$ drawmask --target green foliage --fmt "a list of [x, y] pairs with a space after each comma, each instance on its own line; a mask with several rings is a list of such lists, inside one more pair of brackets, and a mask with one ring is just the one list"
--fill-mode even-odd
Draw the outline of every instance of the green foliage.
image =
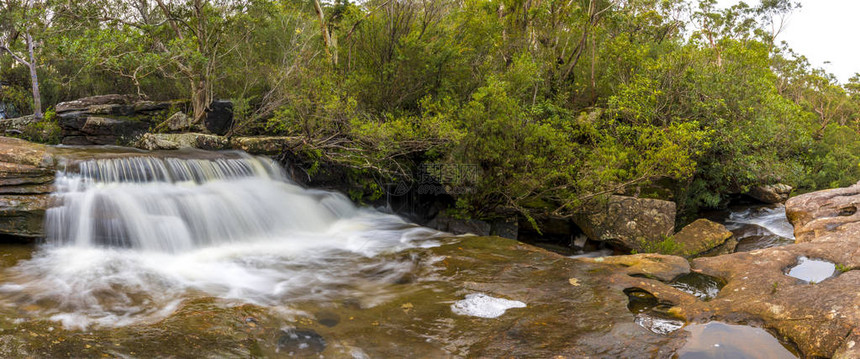
[[[235, 135], [293, 135], [301, 145], [291, 149], [312, 175], [337, 166], [354, 189], [350, 194], [362, 199], [382, 196], [383, 183], [414, 181], [421, 163], [476, 167], [478, 175], [456, 182], [456, 213], [484, 218], [515, 209], [529, 219], [537, 213], [572, 215], [586, 202], [613, 193], [627, 193], [656, 184], [671, 189], [682, 213], [724, 205], [729, 194], [740, 193], [755, 185], [783, 182], [805, 191], [855, 183], [860, 177], [860, 75], [843, 85], [786, 47], [774, 44], [771, 21], [797, 7], [793, 1], [782, 0], [718, 9], [714, 0], [667, 0], [513, 3], [507, 0], [322, 2], [322, 21], [310, 2], [261, 0], [219, 1], [174, 1], [167, 10], [155, 6], [142, 12], [136, 1], [48, 1], [43, 21], [40, 71], [46, 104], [93, 94], [132, 93], [153, 99], [187, 98], [191, 104], [187, 112], [200, 115], [206, 102], [215, 98], [234, 98]], [[29, 111], [29, 78], [25, 69], [0, 56], [1, 101]], [[671, 249], [668, 240], [654, 246]], [[40, 131], [51, 133], [49, 120]]]
[[661, 241], [654, 241], [640, 240], [640, 244], [641, 250], [636, 251], [640, 253], [654, 253], [672, 255], [684, 255], [684, 246], [681, 244], [675, 241], [674, 237], [670, 236], [665, 236]]
[[61, 137], [61, 129], [57, 121], [56, 113], [53, 108], [46, 111], [42, 120], [36, 120], [34, 119], [26, 125], [20, 128], [20, 134], [14, 135], [17, 137], [35, 142], [55, 145], [60, 143]]
[[838, 272], [843, 273], [844, 273], [849, 271], [853, 269], [849, 266], [841, 264], [836, 264], [835, 267]]

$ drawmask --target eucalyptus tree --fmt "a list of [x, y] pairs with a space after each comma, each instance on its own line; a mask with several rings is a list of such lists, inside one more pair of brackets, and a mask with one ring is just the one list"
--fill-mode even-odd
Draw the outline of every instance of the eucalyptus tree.
[[222, 78], [220, 68], [224, 59], [237, 49], [239, 43], [224, 41], [228, 36], [235, 37], [235, 23], [244, 20], [243, 15], [247, 11], [249, 1], [235, 0], [185, 0], [181, 1], [149, 0], [68, 0], [58, 4], [55, 9], [58, 16], [65, 18], [65, 23], [74, 28], [63, 42], [70, 54], [84, 55], [84, 61], [91, 66], [104, 69], [133, 81], [140, 95], [145, 96], [140, 90], [140, 81], [146, 77], [157, 76], [163, 79], [184, 82], [195, 120], [201, 120], [215, 96], [218, 80]]
[[[33, 0], [22, 1], [12, 0], [2, 0], [0, 4], [0, 53], [4, 52], [13, 58], [18, 63], [28, 68], [30, 76], [33, 102], [33, 114], [36, 119], [42, 119], [43, 115], [38, 74], [37, 49], [39, 45], [34, 35], [48, 22], [44, 5]], [[20, 41], [24, 44], [19, 45]]]

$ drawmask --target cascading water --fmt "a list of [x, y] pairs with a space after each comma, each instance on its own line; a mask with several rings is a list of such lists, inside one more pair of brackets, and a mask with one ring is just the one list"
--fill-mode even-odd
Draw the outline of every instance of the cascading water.
[[786, 245], [794, 242], [793, 226], [787, 220], [785, 207], [781, 205], [775, 206], [765, 206], [747, 207], [730, 213], [723, 223], [734, 233], [738, 243], [736, 250], [740, 252]]
[[86, 160], [70, 165], [56, 176], [56, 206], [48, 210], [46, 224], [47, 242], [31, 260], [23, 261], [3, 274], [5, 281], [0, 290], [7, 303], [29, 308], [71, 327], [84, 327], [91, 324], [120, 325], [164, 317], [182, 300], [193, 293], [241, 302], [275, 306], [306, 300], [329, 300], [336, 297], [362, 298], [369, 301], [385, 299], [386, 287], [413, 269], [414, 264], [409, 258], [383, 259], [381, 255], [413, 247], [437, 245], [442, 233], [406, 223], [401, 218], [356, 206], [339, 193], [305, 189], [290, 182], [281, 168], [270, 160], [242, 155], [235, 158], [191, 159], [140, 157]]

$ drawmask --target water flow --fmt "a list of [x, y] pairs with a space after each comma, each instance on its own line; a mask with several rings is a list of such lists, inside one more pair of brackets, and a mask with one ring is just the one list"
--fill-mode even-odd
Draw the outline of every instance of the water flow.
[[742, 252], [765, 248], [776, 247], [794, 243], [793, 226], [788, 222], [784, 205], [770, 206], [747, 207], [730, 213], [724, 222], [727, 228], [733, 232], [738, 242], [736, 252]]
[[253, 158], [202, 160], [166, 159], [139, 157], [131, 158], [90, 160], [78, 164], [78, 171], [59, 173], [56, 182], [60, 206], [48, 210], [46, 227], [48, 242], [59, 245], [125, 247], [143, 250], [178, 253], [213, 245], [282, 237], [294, 232], [322, 232], [339, 219], [353, 216], [356, 210], [346, 198], [336, 193], [306, 190], [286, 182], [279, 168], [268, 160]]
[[385, 299], [388, 288], [416, 269], [414, 260], [405, 255], [389, 256], [383, 255], [414, 247], [437, 245], [442, 233], [406, 223], [401, 218], [354, 206], [347, 198], [338, 193], [305, 189], [287, 181], [281, 168], [269, 160], [246, 156], [205, 160], [143, 157], [87, 160], [68, 167], [57, 176], [56, 206], [47, 212], [47, 242], [31, 260], [24, 261], [2, 273], [5, 283], [0, 286], [0, 303], [11, 306], [31, 308], [34, 316], [46, 316], [72, 327], [84, 327], [94, 323], [111, 326], [161, 318], [169, 314], [182, 299], [196, 294], [277, 307], [299, 301], [353, 298], [370, 305]]

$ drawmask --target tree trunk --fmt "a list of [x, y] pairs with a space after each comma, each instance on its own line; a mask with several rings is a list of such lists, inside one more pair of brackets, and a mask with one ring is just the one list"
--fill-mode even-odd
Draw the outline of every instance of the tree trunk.
[[34, 117], [40, 120], [43, 118], [37, 70], [37, 65], [35, 57], [35, 46], [32, 37], [29, 33], [26, 34], [26, 38], [30, 60], [28, 65], [30, 73], [32, 85], [33, 102], [34, 110]]
[[333, 65], [337, 65], [338, 60], [337, 57], [337, 51], [334, 47], [332, 42], [332, 38], [330, 35], [321, 5], [319, 0], [314, 0], [314, 8], [319, 20], [321, 29], [321, 34], [323, 38], [324, 43], [326, 52], [329, 56]]
[[195, 123], [201, 123], [206, 115], [206, 111], [211, 101], [211, 97], [208, 93], [206, 84], [204, 80], [190, 79], [191, 101], [193, 117]]

